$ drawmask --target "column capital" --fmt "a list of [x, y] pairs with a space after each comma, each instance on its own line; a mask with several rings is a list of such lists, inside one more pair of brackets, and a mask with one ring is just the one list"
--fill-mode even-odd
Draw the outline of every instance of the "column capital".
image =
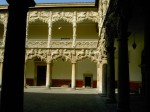
[[106, 58], [102, 58], [102, 62], [100, 62], [104, 64], [107, 63], [107, 58], [105, 57]]

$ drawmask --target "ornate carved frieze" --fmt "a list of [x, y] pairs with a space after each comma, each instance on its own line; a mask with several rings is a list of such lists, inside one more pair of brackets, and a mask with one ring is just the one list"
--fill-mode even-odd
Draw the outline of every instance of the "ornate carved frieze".
[[[29, 18], [29, 22], [35, 22], [36, 20], [40, 20], [44, 22], [44, 23], [48, 23], [48, 19], [51, 18], [52, 18], [52, 22], [55, 22], [61, 20], [68, 21], [66, 22], [73, 23], [74, 21], [74, 19], [73, 18], [75, 13], [73, 12], [77, 12], [76, 15], [75, 14], [78, 23], [83, 21], [86, 20], [90, 20], [94, 22], [98, 22], [99, 15], [97, 11], [78, 11], [80, 10], [76, 11], [62, 10], [48, 10], [44, 9], [46, 10], [41, 10], [29, 11], [29, 15], [28, 13]], [[49, 13], [52, 12], [52, 14]]]
[[35, 22], [36, 20], [40, 20], [45, 23], [48, 23], [49, 15], [49, 11], [43, 10], [38, 10], [36, 11], [29, 11], [28, 14], [29, 12], [28, 17], [29, 15], [28, 19], [29, 18], [28, 22], [30, 23], [31, 22]]
[[67, 12], [69, 11], [63, 12], [59, 11], [61, 12], [53, 12], [52, 17], [52, 22], [56, 22], [56, 21], [61, 20], [68, 21], [66, 22], [72, 23], [73, 18], [73, 14], [75, 13], [71, 12]]
[[41, 59], [41, 61], [46, 61], [47, 53], [48, 52], [44, 49], [26, 49], [26, 59], [25, 60], [36, 58]]
[[83, 59], [88, 58], [95, 62], [99, 62], [101, 59], [100, 52], [98, 50], [94, 49], [50, 49], [46, 48], [48, 49], [26, 49], [26, 60], [30, 59], [37, 58], [41, 59], [43, 61], [47, 62], [47, 63], [52, 61], [53, 60], [57, 60], [59, 58], [63, 58], [66, 60], [64, 61], [69, 61], [73, 63], [75, 63], [75, 62]]
[[90, 20], [94, 22], [98, 22], [98, 18], [99, 18], [98, 12], [90, 11], [87, 11], [83, 12], [77, 12], [77, 23], [81, 22], [85, 20]]
[[0, 49], [0, 62], [3, 62], [4, 58], [4, 49]]

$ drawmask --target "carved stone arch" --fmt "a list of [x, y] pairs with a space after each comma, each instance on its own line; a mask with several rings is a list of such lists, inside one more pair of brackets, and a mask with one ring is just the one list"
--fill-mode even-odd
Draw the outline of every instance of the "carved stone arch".
[[[76, 31], [77, 35], [76, 33], [78, 39], [87, 39], [87, 36], [89, 39], [90, 37], [88, 37], [88, 34], [90, 34], [91, 31], [94, 35], [93, 38], [94, 39], [98, 39], [98, 23], [96, 22], [92, 22], [94, 21], [87, 19], [83, 19], [85, 20], [79, 21], [77, 23], [77, 33]], [[87, 31], [82, 31], [85, 30]], [[77, 42], [75, 43], [77, 44]], [[75, 45], [77, 46], [79, 45]], [[83, 35], [85, 36], [82, 36]]]
[[26, 52], [25, 60], [27, 60], [37, 58], [41, 60], [42, 61], [46, 61], [47, 57], [47, 51], [46, 50], [38, 49], [27, 49]]
[[54, 22], [53, 21], [52, 27], [53, 25], [52, 31], [52, 35], [53, 39], [71, 39], [73, 34], [73, 30], [72, 25], [73, 27], [72, 23], [69, 22], [64, 20], [65, 19], [60, 19], [58, 20]]
[[34, 23], [38, 21], [45, 23], [49, 24], [48, 23], [48, 19], [47, 21], [45, 21], [41, 18], [37, 18], [30, 20], [29, 18], [28, 23], [30, 24]]
[[71, 60], [67, 60], [67, 57], [62, 55], [59, 55], [51, 60], [56, 61], [59, 59], [62, 59], [62, 61], [69, 61]]
[[[48, 32], [48, 23], [46, 23], [39, 19], [35, 19], [35, 20], [29, 23], [28, 26], [28, 39], [36, 39], [37, 38], [43, 40], [41, 41], [37, 41], [37, 43], [41, 42], [42, 42], [41, 45], [44, 46], [46, 46], [42, 44], [47, 43], [43, 41], [46, 40], [47, 40], [48, 36], [47, 38]], [[36, 43], [34, 40], [35, 43], [33, 45], [37, 44]], [[40, 46], [35, 46], [38, 47]]]
[[57, 20], [51, 22], [54, 24], [59, 22], [60, 24], [61, 21], [65, 23], [69, 23], [72, 24], [72, 21], [69, 21], [63, 17], [62, 18], [58, 18]]
[[45, 58], [44, 60], [43, 57], [43, 56], [36, 54], [37, 55], [30, 56], [26, 56], [26, 61], [29, 60], [33, 60], [37, 59], [37, 60], [46, 62]]
[[99, 15], [98, 12], [94, 11], [90, 11], [86, 12], [77, 12], [77, 22], [79, 23], [85, 20], [90, 20], [96, 23], [97, 23], [99, 19]]
[[86, 19], [81, 20], [83, 21], [77, 21], [77, 23], [97, 23], [98, 25], [98, 21], [94, 21], [90, 19], [86, 18]]

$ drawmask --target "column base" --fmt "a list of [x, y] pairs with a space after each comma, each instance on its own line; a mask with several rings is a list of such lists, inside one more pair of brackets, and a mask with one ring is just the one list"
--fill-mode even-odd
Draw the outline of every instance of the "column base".
[[76, 90], [75, 86], [74, 88], [69, 88], [72, 90]]
[[51, 89], [51, 86], [46, 86], [46, 89]]

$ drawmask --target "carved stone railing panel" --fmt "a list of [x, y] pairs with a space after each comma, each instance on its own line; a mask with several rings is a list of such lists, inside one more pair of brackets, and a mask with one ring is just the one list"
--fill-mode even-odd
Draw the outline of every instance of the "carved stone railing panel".
[[[50, 45], [49, 44], [50, 48], [72, 48], [73, 41], [71, 40], [73, 39], [67, 40], [63, 40], [59, 39], [61, 40], [57, 39], [59, 40], [51, 40]], [[74, 48], [97, 48], [98, 41], [96, 40], [77, 40]], [[47, 48], [47, 44], [48, 44], [47, 40], [28, 40], [26, 44], [26, 48]]]
[[51, 48], [71, 48], [72, 46], [72, 40], [52, 40], [51, 43], [50, 47], [51, 45]]
[[45, 40], [28, 40], [26, 43], [26, 47], [29, 48], [47, 48], [47, 43], [49, 43]]
[[96, 40], [89, 40], [81, 41], [77, 40], [76, 43], [76, 48], [97, 48], [98, 41]]

